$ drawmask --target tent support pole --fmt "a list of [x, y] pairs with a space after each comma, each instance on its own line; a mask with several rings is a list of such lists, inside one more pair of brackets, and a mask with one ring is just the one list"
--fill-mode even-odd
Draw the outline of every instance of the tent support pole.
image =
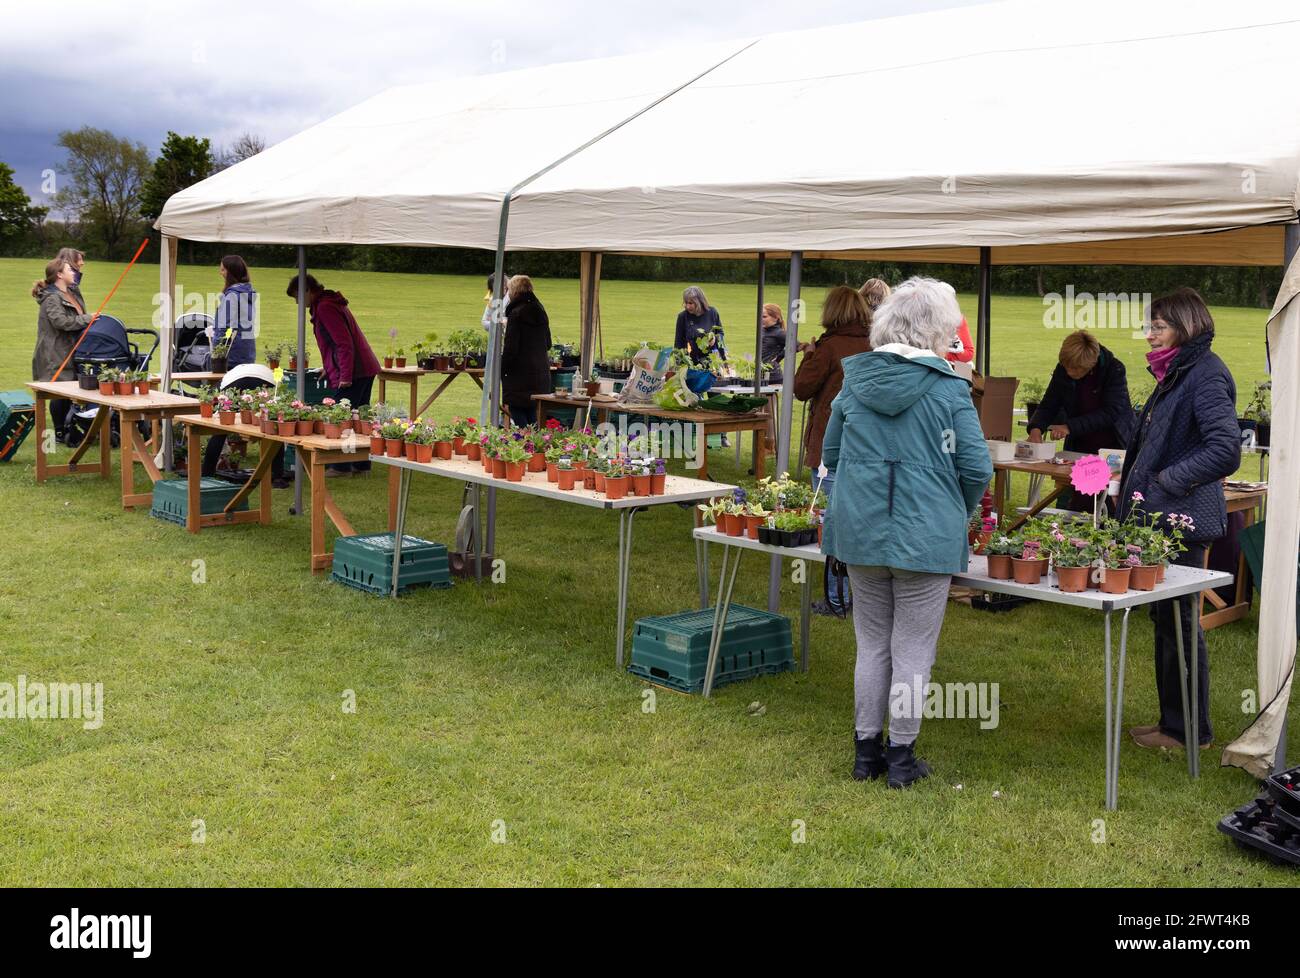
[[[798, 328], [803, 318], [803, 304], [800, 298], [802, 271], [802, 251], [793, 251], [790, 256], [790, 267], [786, 343], [780, 411], [781, 416], [777, 436], [777, 454], [774, 477], [779, 477], [789, 469], [790, 443], [792, 434], [794, 369], [798, 340]], [[769, 611], [775, 613], [779, 605], [781, 577], [781, 560], [773, 557], [770, 570], [768, 605]]]
[[[296, 337], [297, 362], [296, 381], [296, 396], [301, 401], [305, 396], [305, 348], [306, 296], [306, 254], [305, 247], [300, 245], [297, 249], [298, 273]], [[301, 514], [303, 510], [304, 461], [302, 452], [295, 452], [294, 495], [294, 514]]]
[[[1284, 249], [1283, 268], [1284, 276], [1300, 248], [1300, 224], [1289, 224], [1284, 226]], [[1275, 753], [1273, 773], [1277, 774], [1287, 769], [1286, 755], [1288, 734], [1286, 718], [1284, 715], [1278, 742]]]
[[983, 245], [979, 250], [979, 280], [977, 316], [976, 363], [981, 373], [986, 377], [990, 375], [990, 357], [989, 344], [991, 309], [991, 248]]
[[[498, 240], [494, 268], [494, 284], [496, 295], [494, 299], [489, 332], [485, 380], [479, 417], [488, 419], [493, 427], [500, 425], [500, 349], [503, 338], [499, 320], [505, 305], [506, 287], [504, 271], [506, 241], [510, 203], [515, 190], [509, 190], [503, 197], [499, 226]], [[495, 553], [496, 488], [489, 485], [487, 495], [487, 518], [485, 534], [485, 554], [492, 560]]]
[[[178, 239], [164, 234], [161, 238], [160, 266], [161, 334], [160, 390], [170, 392], [172, 362], [174, 355], [174, 328], [176, 316], [175, 300], [176, 288], [176, 262], [178, 247]], [[164, 419], [161, 431], [162, 442], [161, 449], [163, 470], [169, 472], [174, 470], [173, 425], [171, 419]]]
[[599, 319], [597, 310], [600, 280], [601, 254], [597, 252], [582, 252], [580, 258], [581, 313], [579, 356], [580, 360], [579, 369], [584, 380], [591, 377], [594, 359], [596, 325]]

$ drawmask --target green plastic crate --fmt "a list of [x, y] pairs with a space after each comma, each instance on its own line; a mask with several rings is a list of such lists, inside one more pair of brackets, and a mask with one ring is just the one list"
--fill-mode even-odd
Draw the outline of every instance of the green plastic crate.
[[[635, 623], [629, 671], [648, 680], [686, 693], [702, 692], [707, 665], [709, 643], [713, 625], [714, 608], [641, 619]], [[720, 649], [715, 687], [762, 675], [790, 671], [795, 667], [790, 619], [784, 616], [735, 604], [729, 607]]]
[[[151, 516], [184, 526], [187, 522], [188, 508], [188, 487], [186, 479], [171, 479], [155, 483], [152, 494]], [[207, 515], [221, 513], [242, 487], [217, 478], [205, 477], [200, 480], [200, 514]], [[248, 511], [248, 506], [246, 498], [236, 507], [236, 511]]]
[[[380, 533], [340, 537], [335, 542], [331, 578], [340, 583], [377, 595], [391, 594], [392, 577], [393, 533]], [[404, 534], [399, 575], [399, 591], [404, 592], [414, 587], [450, 587], [451, 583], [447, 546]]]
[[[304, 379], [304, 394], [302, 399], [305, 404], [320, 404], [328, 397], [335, 397], [337, 392], [328, 385], [323, 371], [309, 369]], [[290, 372], [285, 368], [281, 382], [281, 393], [296, 395], [296, 372]]]
[[14, 456], [25, 439], [35, 426], [34, 403], [30, 395], [23, 391], [0, 392], [0, 462], [8, 461]]

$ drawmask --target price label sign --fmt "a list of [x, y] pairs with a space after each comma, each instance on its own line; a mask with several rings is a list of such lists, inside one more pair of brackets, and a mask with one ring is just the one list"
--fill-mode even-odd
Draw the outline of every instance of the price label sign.
[[1088, 495], [1096, 495], [1106, 491], [1112, 478], [1112, 472], [1105, 458], [1099, 455], [1080, 458], [1073, 464], [1071, 472], [1071, 485], [1079, 492]]

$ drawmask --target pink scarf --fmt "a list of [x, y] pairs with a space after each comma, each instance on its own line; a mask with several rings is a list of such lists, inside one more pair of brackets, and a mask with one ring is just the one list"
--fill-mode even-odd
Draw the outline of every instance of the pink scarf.
[[1177, 354], [1179, 347], [1166, 347], [1150, 351], [1146, 354], [1146, 358], [1158, 382], [1163, 382], [1170, 365]]

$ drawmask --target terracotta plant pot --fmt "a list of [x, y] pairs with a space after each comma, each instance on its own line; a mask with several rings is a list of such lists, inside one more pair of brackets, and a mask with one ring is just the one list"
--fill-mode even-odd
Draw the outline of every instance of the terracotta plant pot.
[[1166, 565], [1162, 563], [1157, 565], [1157, 572], [1156, 579], [1157, 583], [1161, 583], [1165, 580]]
[[392, 369], [394, 364], [394, 358], [390, 357], [383, 357], [383, 365], [385, 369]]
[[605, 492], [606, 488], [606, 478], [603, 472], [594, 472], [594, 488], [596, 492]]
[[545, 468], [548, 482], [554, 483], [558, 481], [557, 471], [558, 473], [557, 463], [553, 462], [547, 462]]
[[115, 384], [111, 381], [104, 382], [98, 382], [98, 390], [101, 395], [112, 395], [115, 390]]
[[318, 435], [323, 435], [325, 432], [324, 422], [318, 419], [312, 421], [312, 433]]
[[1142, 565], [1131, 568], [1129, 583], [1133, 590], [1148, 591], [1153, 590], [1157, 583], [1157, 576], [1160, 565]]
[[607, 477], [604, 478], [605, 492], [608, 499], [618, 499], [625, 498], [627, 494], [628, 482], [628, 476], [614, 477]]
[[249, 410], [240, 410], [240, 424], [253, 425], [254, 423], [254, 417], [253, 412], [250, 408]]
[[988, 563], [988, 574], [990, 578], [997, 580], [1010, 580], [1013, 576], [1013, 570], [1010, 555], [989, 555], [987, 559]]
[[405, 368], [406, 364], [406, 357], [396, 357], [394, 360], [394, 366], [399, 369]]
[[577, 469], [557, 469], [558, 488], [562, 490], [573, 490], [579, 474]]
[[212, 418], [214, 411], [214, 405], [211, 403], [200, 403], [200, 415], [204, 418]]
[[591, 469], [583, 469], [582, 476], [583, 488], [589, 490], [596, 491], [596, 481], [597, 473]]
[[434, 456], [434, 445], [416, 445], [416, 456], [415, 460], [420, 463], [427, 463], [431, 462]]
[[466, 448], [464, 438], [458, 436], [453, 438], [452, 445], [453, 454], [458, 455], [466, 455]]
[[133, 382], [119, 381], [115, 383], [115, 393], [118, 395], [132, 395], [135, 391]]
[[234, 411], [218, 411], [218, 417], [219, 423], [223, 425], [234, 425], [236, 414]]
[[299, 436], [307, 436], [314, 434], [315, 422], [310, 420], [298, 420], [295, 424], [295, 433]]
[[147, 381], [138, 381], [135, 385], [136, 392], [141, 395], [147, 395], [151, 393], [151, 388], [150, 383]]
[[370, 435], [370, 450], [372, 455], [384, 455], [385, 451], [384, 439], [380, 436], [376, 435]]
[[261, 419], [260, 426], [263, 433], [271, 435], [277, 434], [277, 423], [275, 420], [266, 418]]
[[634, 495], [641, 496], [649, 496], [651, 489], [651, 475], [636, 475], [632, 477]]
[[445, 356], [434, 356], [434, 371], [445, 371], [449, 370], [449, 357], [444, 355]]
[[663, 495], [665, 492], [666, 474], [653, 474], [651, 477], [651, 495]]
[[1080, 567], [1057, 567], [1056, 572], [1058, 587], [1062, 592], [1077, 593], [1085, 591], [1088, 585], [1088, 578], [1092, 567], [1086, 566]]
[[758, 540], [758, 529], [765, 521], [765, 517], [746, 514], [743, 518], [745, 530], [745, 535], [754, 540]]
[[507, 462], [505, 465], [505, 476], [508, 482], [522, 482], [527, 466], [527, 462]]
[[452, 443], [448, 441], [436, 441], [432, 446], [435, 456], [440, 459], [445, 460], [450, 460], [452, 456]]
[[402, 457], [404, 454], [404, 442], [399, 438], [384, 438], [385, 448], [385, 454], [390, 457]]
[[327, 422], [323, 424], [323, 434], [326, 438], [333, 439], [339, 439], [342, 435], [342, 430], [341, 425]]
[[1106, 568], [1100, 584], [1100, 589], [1103, 593], [1124, 594], [1129, 588], [1129, 584], [1131, 568], [1126, 567], [1119, 569]]
[[744, 518], [738, 514], [726, 514], [726, 532], [728, 536], [735, 537], [740, 537], [745, 535], [746, 527]]
[[527, 463], [527, 471], [531, 473], [538, 473], [546, 471], [547, 463], [544, 453], [534, 453], [529, 459]]
[[269, 369], [274, 370], [278, 368], [280, 364], [279, 359], [268, 359], [267, 364]]
[[469, 461], [477, 461], [481, 460], [481, 447], [476, 443], [465, 443], [463, 452]]
[[415, 443], [409, 442], [403, 442], [403, 451], [406, 458], [411, 461], [417, 461], [417, 451], [419, 447]]
[[297, 429], [297, 423], [293, 421], [277, 421], [277, 432], [279, 436], [283, 437], [296, 435]]
[[990, 541], [992, 537], [992, 532], [987, 533], [981, 532], [975, 534], [972, 542], [973, 552], [977, 554], [982, 554]]
[[1046, 568], [1046, 559], [1040, 559], [1027, 560], [1012, 557], [1013, 575], [1014, 579], [1017, 583], [1030, 585], [1039, 583]]
[[493, 478], [506, 479], [506, 468], [507, 464], [504, 459], [500, 458], [492, 459], [492, 474]]
[[599, 393], [600, 386], [599, 382], [589, 382], [585, 384], [585, 392], [588, 397], [592, 397]]
[[484, 450], [481, 455], [481, 460], [484, 470], [488, 475], [492, 475], [493, 465], [493, 458]]

